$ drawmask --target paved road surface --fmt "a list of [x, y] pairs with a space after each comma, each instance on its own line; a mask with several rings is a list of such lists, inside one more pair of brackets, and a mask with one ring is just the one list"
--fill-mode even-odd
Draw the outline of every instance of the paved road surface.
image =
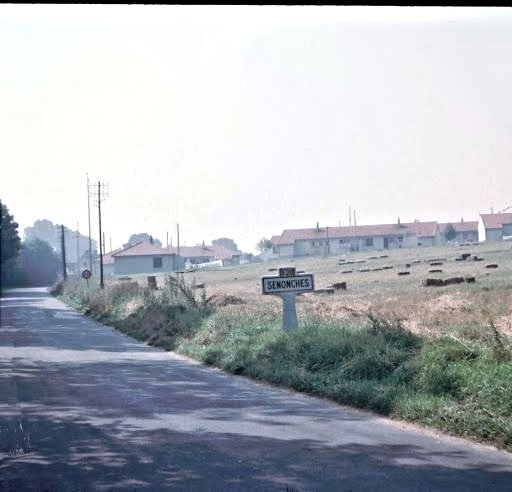
[[8, 292], [2, 302], [0, 341], [0, 491], [206, 490], [327, 491], [512, 491], [512, 455], [456, 439], [442, 437], [324, 401], [273, 388], [221, 373], [144, 345], [75, 313], [41, 289], [21, 289]]

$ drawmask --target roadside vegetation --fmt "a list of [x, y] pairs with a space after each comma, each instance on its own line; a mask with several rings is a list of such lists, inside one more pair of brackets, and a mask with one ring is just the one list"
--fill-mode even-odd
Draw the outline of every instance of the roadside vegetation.
[[[381, 273], [380, 291], [362, 275], [353, 278], [354, 288], [332, 295], [306, 295], [297, 300], [301, 328], [285, 333], [281, 327], [281, 302], [272, 296], [255, 298], [251, 291], [245, 296], [235, 288], [242, 281], [257, 291], [257, 281], [263, 267], [241, 267], [215, 272], [194, 272], [195, 278], [166, 276], [159, 278], [159, 288], [155, 291], [143, 285], [143, 280], [107, 283], [105, 290], [76, 281], [70, 281], [63, 287], [62, 296], [67, 302], [86, 314], [149, 344], [177, 352], [230, 372], [318, 396], [394, 418], [427, 425], [453, 435], [464, 436], [512, 450], [512, 348], [509, 335], [512, 298], [510, 251], [490, 251], [485, 254], [499, 258], [501, 271], [491, 275], [482, 274], [473, 285], [451, 286], [430, 290], [415, 281], [398, 278], [383, 280], [387, 272]], [[466, 263], [452, 268], [469, 268]], [[402, 255], [395, 262], [406, 261]], [[215, 284], [215, 274], [222, 280]], [[322, 283], [321, 272], [316, 278]]]

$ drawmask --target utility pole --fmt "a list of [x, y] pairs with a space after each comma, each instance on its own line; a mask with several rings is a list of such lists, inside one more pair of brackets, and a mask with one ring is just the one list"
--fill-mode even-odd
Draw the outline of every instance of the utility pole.
[[180, 247], [179, 230], [179, 224], [177, 224], [177, 255], [180, 256]]
[[88, 173], [87, 174], [87, 190], [88, 198], [87, 202], [88, 206], [88, 227], [89, 249], [89, 270], [92, 274], [93, 270], [93, 261], [92, 250], [91, 229], [90, 208], [90, 187]]
[[100, 268], [100, 288], [104, 288], [103, 268], [103, 264], [102, 241], [102, 236], [101, 213], [101, 184], [98, 180], [98, 201], [99, 223], [99, 238]]
[[76, 241], [77, 253], [77, 255], [76, 272], [78, 276], [80, 272], [80, 265], [79, 246], [79, 222], [77, 222]]
[[354, 230], [355, 244], [356, 250], [359, 250], [357, 242], [357, 228], [356, 215], [356, 211], [355, 208], [353, 212], [354, 218]]
[[[102, 232], [101, 211], [101, 202], [107, 198], [108, 189], [106, 185], [98, 181], [97, 185], [93, 186], [93, 197], [97, 198], [98, 214], [99, 233], [98, 240], [99, 244], [100, 268], [100, 288], [104, 288], [103, 261], [104, 235]], [[97, 186], [96, 190], [94, 189]]]
[[61, 248], [62, 258], [63, 276], [63, 280], [66, 281], [67, 279], [66, 259], [65, 246], [64, 225], [61, 225]]

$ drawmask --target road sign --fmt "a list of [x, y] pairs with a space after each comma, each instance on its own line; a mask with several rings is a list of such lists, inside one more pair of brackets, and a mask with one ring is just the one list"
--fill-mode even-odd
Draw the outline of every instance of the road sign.
[[262, 277], [262, 294], [281, 294], [289, 292], [294, 292], [298, 293], [314, 291], [314, 279], [312, 274], [303, 274], [287, 277]]
[[294, 267], [279, 268], [279, 276], [269, 277], [262, 277], [262, 293], [269, 295], [277, 295], [281, 297], [283, 301], [283, 329], [286, 330], [297, 328], [298, 324], [297, 319], [295, 303], [295, 297], [299, 294], [306, 292], [314, 291], [314, 278], [312, 274], [303, 274], [297, 275]]
[[82, 271], [82, 277], [87, 280], [92, 276], [91, 271], [87, 269], [86, 269]]
[[292, 277], [296, 275], [296, 271], [295, 267], [281, 267], [283, 268], [279, 268], [279, 272], [278, 276], [281, 277]]

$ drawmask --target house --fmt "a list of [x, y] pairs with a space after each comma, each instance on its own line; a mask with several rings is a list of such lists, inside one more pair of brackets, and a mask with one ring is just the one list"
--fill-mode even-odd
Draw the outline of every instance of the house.
[[443, 244], [447, 241], [445, 236], [446, 228], [450, 223], [455, 231], [455, 237], [450, 240], [458, 243], [477, 242], [478, 240], [478, 221], [465, 221], [461, 220], [460, 222], [442, 223], [439, 224], [439, 228]]
[[[280, 258], [287, 257], [293, 257], [338, 254], [350, 251], [379, 250], [418, 246], [420, 233], [431, 241], [435, 241], [437, 230], [436, 223], [418, 223], [413, 224], [400, 224], [366, 225], [343, 227], [320, 227], [305, 229], [286, 229], [275, 241], [274, 245], [276, 253]], [[422, 224], [428, 224], [422, 229]]]
[[[103, 254], [103, 274], [106, 276], [114, 275], [115, 269], [115, 261], [113, 255], [118, 252], [122, 251], [122, 247], [112, 251], [108, 253]], [[95, 261], [95, 271], [99, 273], [100, 269], [99, 264], [100, 259], [98, 255]]]
[[[240, 264], [240, 258], [242, 253], [239, 251], [234, 251], [219, 245], [202, 245], [190, 247], [184, 246], [179, 248], [179, 255], [187, 265], [196, 265], [214, 262], [220, 262], [220, 264], [224, 266], [229, 265], [236, 265]], [[167, 250], [177, 255], [178, 247], [170, 247]]]
[[261, 261], [268, 261], [279, 258], [279, 251], [278, 242], [280, 238], [280, 236], [279, 235], [275, 235], [271, 237], [270, 242], [272, 245], [272, 247], [268, 249], [262, 250], [259, 256], [260, 256]]
[[417, 246], [434, 246], [439, 245], [443, 243], [443, 239], [437, 222], [421, 222], [417, 220], [411, 223], [402, 223], [403, 226], [417, 234], [418, 238], [418, 242]]
[[146, 242], [140, 242], [112, 254], [114, 261], [114, 274], [119, 275], [146, 274], [169, 272], [173, 272], [181, 268], [182, 263], [175, 253]]
[[499, 213], [495, 214], [480, 214], [478, 225], [478, 239], [480, 242], [501, 240], [512, 236], [512, 213]]

